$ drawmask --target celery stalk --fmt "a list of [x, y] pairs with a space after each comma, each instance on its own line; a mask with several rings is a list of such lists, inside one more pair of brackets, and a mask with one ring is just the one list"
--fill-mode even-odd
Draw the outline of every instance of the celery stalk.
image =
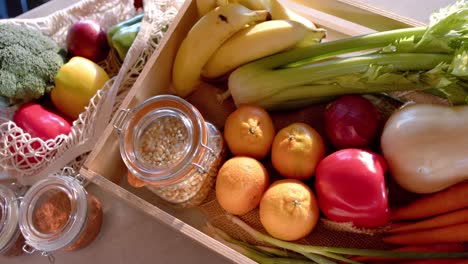
[[369, 50], [386, 46], [395, 40], [409, 36], [413, 36], [416, 38], [421, 38], [425, 31], [426, 27], [416, 27], [414, 28], [407, 28], [375, 33], [366, 35], [352, 37], [333, 41], [296, 49], [261, 59], [252, 63], [252, 66], [271, 69], [292, 63], [300, 60], [314, 58], [315, 60], [319, 60], [331, 57], [348, 53]]
[[[437, 14], [428, 27], [409, 28], [376, 33], [328, 42], [292, 50], [267, 57], [239, 67], [229, 77], [227, 94], [231, 94], [236, 105], [247, 104], [255, 104], [270, 109], [279, 109], [300, 107], [310, 103], [322, 102], [338, 95], [355, 93], [366, 94], [399, 90], [429, 90], [438, 95], [445, 97], [453, 104], [468, 104], [468, 47], [465, 43], [468, 38], [468, 3], [460, 0], [451, 8]], [[365, 51], [378, 48], [376, 52], [366, 55], [349, 54], [350, 52]], [[339, 55], [347, 55], [347, 58], [335, 57]]]
[[[281, 104], [295, 99], [313, 103], [317, 102], [323, 97], [339, 95], [346, 91], [346, 93], [371, 93], [404, 90], [418, 90], [432, 88], [431, 84], [425, 82], [419, 78], [414, 80], [403, 78], [403, 73], [398, 73], [397, 78], [391, 79], [389, 74], [376, 76], [380, 78], [385, 77], [385, 82], [378, 81], [370, 71], [377, 71], [369, 66], [378, 65], [381, 69], [387, 66], [391, 68], [391, 72], [420, 71], [431, 69], [442, 63], [450, 63], [453, 57], [446, 54], [427, 54], [423, 53], [411, 54], [396, 53], [398, 54], [380, 54], [368, 55], [324, 61], [299, 67], [266, 72], [248, 77], [238, 75], [243, 73], [235, 72], [231, 74], [229, 85], [239, 87], [238, 89], [231, 89], [231, 94], [235, 100], [241, 98], [243, 104], [256, 104], [269, 109], [283, 108], [289, 106]], [[369, 72], [369, 78], [365, 79], [364, 73]], [[353, 78], [352, 74], [359, 74]], [[230, 81], [236, 81], [235, 85]], [[304, 105], [295, 105], [299, 107]], [[367, 79], [374, 78], [374, 80]]]

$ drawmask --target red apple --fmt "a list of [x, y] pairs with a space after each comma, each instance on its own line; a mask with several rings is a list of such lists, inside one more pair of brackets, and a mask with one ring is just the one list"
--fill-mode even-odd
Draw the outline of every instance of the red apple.
[[107, 57], [109, 50], [109, 46], [107, 41], [106, 32], [100, 25], [97, 21], [89, 19], [83, 19], [74, 23], [69, 29], [67, 37], [67, 46], [68, 52], [71, 57], [78, 56], [84, 57], [91, 60], [95, 62], [99, 62], [103, 60]]

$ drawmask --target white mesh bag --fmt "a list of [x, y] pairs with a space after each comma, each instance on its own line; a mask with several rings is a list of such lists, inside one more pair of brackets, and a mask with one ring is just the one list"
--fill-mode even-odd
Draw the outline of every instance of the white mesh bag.
[[[110, 52], [106, 60], [100, 64], [111, 78], [90, 101], [84, 112], [74, 121], [71, 133], [66, 136], [62, 135], [46, 141], [39, 138], [33, 138], [30, 134], [25, 132], [11, 121], [16, 107], [0, 108], [0, 178], [15, 178], [21, 183], [27, 185], [58, 171], [65, 167], [70, 167], [78, 171], [84, 161], [113, 115], [118, 106], [140, 74], [149, 58], [161, 41], [165, 30], [175, 17], [184, 0], [148, 0], [144, 2], [144, 16], [140, 30], [123, 63], [119, 62], [116, 53]], [[73, 22], [83, 18], [89, 18], [98, 20], [104, 28], [108, 28], [143, 11], [134, 9], [133, 0], [83, 0], [65, 9], [52, 14], [46, 17], [34, 19], [12, 19], [0, 20], [0, 23], [12, 23], [36, 29], [55, 40], [61, 47], [65, 48], [66, 32]]]

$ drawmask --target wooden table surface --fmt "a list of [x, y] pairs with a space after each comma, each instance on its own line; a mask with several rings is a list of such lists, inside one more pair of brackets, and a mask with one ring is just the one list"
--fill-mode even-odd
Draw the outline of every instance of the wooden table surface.
[[[228, 263], [225, 259], [196, 242], [189, 239], [143, 213], [130, 207], [125, 203], [101, 191], [95, 186], [91, 186], [87, 189], [103, 201], [104, 217], [103, 227], [97, 239], [88, 247], [76, 252], [54, 252], [55, 263], [78, 264], [87, 263], [91, 264], [104, 263], [114, 264], [139, 263], [143, 264], [168, 263], [189, 263], [193, 264], [200, 263]], [[368, 4], [427, 23], [429, 14], [441, 7], [453, 2], [453, 0], [355, 0], [363, 3]], [[20, 16], [27, 18], [43, 16], [76, 2], [76, 0], [52, 0], [52, 1], [28, 12]], [[47, 264], [48, 260], [36, 253], [34, 254], [11, 258], [0, 257], [0, 264]]]

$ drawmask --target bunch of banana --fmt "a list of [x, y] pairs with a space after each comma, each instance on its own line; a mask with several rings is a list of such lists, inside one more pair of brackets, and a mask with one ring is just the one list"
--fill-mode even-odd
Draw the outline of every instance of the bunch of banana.
[[200, 17], [182, 42], [177, 52], [173, 68], [173, 86], [177, 95], [187, 97], [199, 85], [201, 78], [208, 79], [216, 79], [227, 74], [236, 68], [247, 63], [291, 48], [319, 43], [325, 36], [325, 30], [317, 29], [313, 23], [283, 6], [276, 0], [197, 0], [197, 6]]
[[260, 23], [242, 29], [235, 34], [218, 48], [203, 67], [201, 74], [206, 79], [215, 79], [233, 70], [239, 66], [251, 61], [277, 53], [292, 47], [303, 40], [308, 30], [304, 25], [298, 22], [290, 20], [271, 20]]
[[237, 3], [242, 5], [252, 10], [264, 10], [268, 9], [267, 6], [264, 1], [269, 1], [267, 0], [196, 0], [196, 3], [198, 11], [200, 17], [204, 16], [205, 14], [219, 6], [225, 5], [229, 3]]

